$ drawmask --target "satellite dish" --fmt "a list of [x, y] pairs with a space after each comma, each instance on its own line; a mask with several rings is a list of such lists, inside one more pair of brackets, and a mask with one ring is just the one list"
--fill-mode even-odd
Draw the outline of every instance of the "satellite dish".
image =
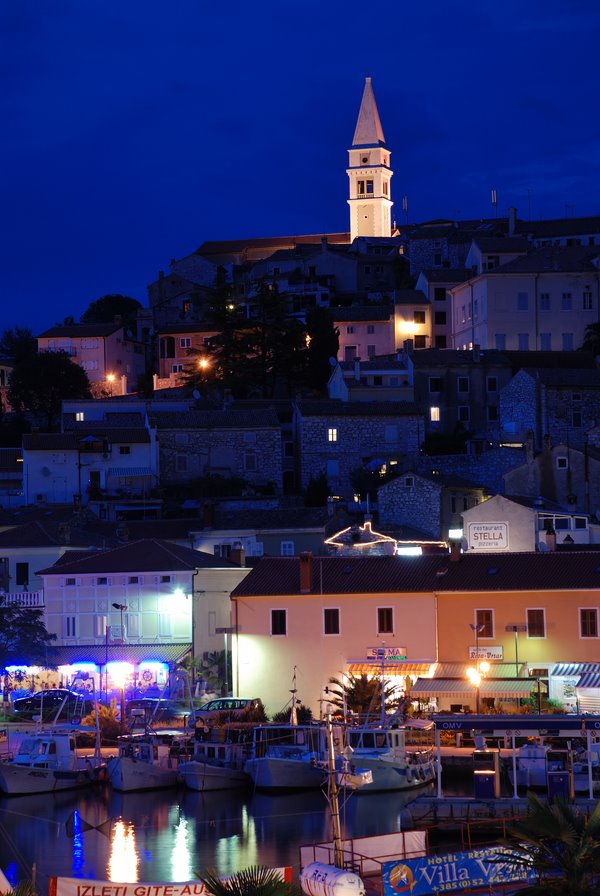
[[329, 362], [330, 366], [335, 367], [337, 364], [337, 359], [333, 356], [329, 358]]
[[196, 389], [195, 389], [192, 394], [194, 399], [197, 400], [200, 398], [200, 392]]

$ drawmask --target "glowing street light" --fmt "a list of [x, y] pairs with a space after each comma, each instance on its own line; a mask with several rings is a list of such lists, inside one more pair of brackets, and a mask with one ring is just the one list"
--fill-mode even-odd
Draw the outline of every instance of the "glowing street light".
[[471, 623], [470, 628], [475, 634], [475, 643], [476, 665], [474, 669], [472, 668], [467, 669], [467, 676], [471, 682], [476, 688], [476, 713], [480, 714], [480, 696], [481, 674], [489, 671], [489, 662], [480, 663], [479, 650], [479, 636], [485, 627], [484, 623], [479, 624]]
[[115, 381], [115, 377], [116, 378], [114, 373], [108, 373], [106, 377], [106, 379], [109, 385], [109, 390], [111, 398], [113, 394], [113, 385]]

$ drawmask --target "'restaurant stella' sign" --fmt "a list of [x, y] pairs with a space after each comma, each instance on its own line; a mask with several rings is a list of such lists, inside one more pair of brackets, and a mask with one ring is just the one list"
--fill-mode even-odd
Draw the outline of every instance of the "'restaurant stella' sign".
[[480, 522], [467, 524], [467, 541], [469, 550], [481, 550], [487, 552], [491, 550], [508, 550], [509, 544], [509, 526], [507, 522]]

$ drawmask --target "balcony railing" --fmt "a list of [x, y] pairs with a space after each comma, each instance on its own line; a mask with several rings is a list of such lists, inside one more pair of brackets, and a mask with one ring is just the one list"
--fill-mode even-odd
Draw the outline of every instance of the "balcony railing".
[[43, 590], [35, 591], [5, 592], [0, 591], [1, 602], [5, 605], [19, 606], [25, 608], [43, 608], [44, 604], [43, 594]]

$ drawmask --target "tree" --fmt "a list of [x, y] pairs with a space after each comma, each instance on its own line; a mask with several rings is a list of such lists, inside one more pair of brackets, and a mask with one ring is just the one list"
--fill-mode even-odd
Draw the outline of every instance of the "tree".
[[[382, 686], [379, 678], [371, 678], [365, 674], [358, 675], [348, 674], [341, 680], [335, 677], [329, 678], [329, 683], [335, 687], [329, 689], [327, 701], [338, 709], [364, 716], [369, 715], [374, 718], [378, 718], [381, 714], [381, 704]], [[394, 686], [386, 683], [384, 687], [384, 700], [385, 708], [394, 708], [392, 697]]]
[[326, 473], [322, 473], [316, 477], [312, 478], [308, 481], [305, 493], [304, 500], [305, 507], [323, 507], [327, 505], [328, 498], [331, 493]]
[[138, 310], [142, 308], [141, 303], [132, 297], [119, 294], [107, 294], [92, 302], [81, 317], [80, 322], [85, 324], [98, 323], [114, 323], [115, 319], [120, 317], [124, 325], [133, 323], [136, 319]]
[[586, 325], [583, 342], [580, 348], [580, 351], [590, 352], [596, 357], [600, 352], [600, 321]]
[[7, 666], [22, 665], [52, 667], [54, 651], [52, 645], [57, 635], [48, 633], [43, 620], [43, 610], [25, 608], [15, 604], [8, 603], [5, 596], [0, 596], [0, 669], [5, 674]]
[[14, 365], [30, 359], [37, 354], [37, 340], [33, 335], [30, 329], [21, 327], [17, 327], [14, 329], [5, 329], [0, 340], [0, 356], [5, 359], [11, 361]]
[[198, 878], [204, 886], [209, 896], [296, 896], [300, 891], [291, 883], [283, 880], [279, 871], [262, 866], [251, 866], [224, 879], [219, 877], [214, 871], [203, 874], [196, 872]]
[[307, 314], [306, 323], [306, 333], [308, 337], [306, 381], [308, 386], [322, 393], [326, 392], [328, 382], [332, 372], [331, 359], [336, 359], [339, 348], [339, 329], [335, 327], [331, 312], [325, 308], [315, 308]]
[[34, 415], [43, 418], [48, 431], [52, 431], [54, 422], [60, 414], [62, 401], [66, 399], [91, 398], [90, 384], [86, 372], [78, 365], [72, 362], [68, 354], [62, 351], [55, 352], [41, 352], [26, 361], [17, 363], [11, 373], [9, 382], [8, 399], [15, 412], [28, 411]]
[[600, 892], [600, 803], [597, 803], [591, 815], [587, 819], [563, 798], [555, 797], [553, 801], [546, 802], [530, 791], [528, 795], [528, 814], [526, 818], [510, 826], [509, 833], [512, 838], [504, 844], [508, 850], [508, 855], [503, 852], [502, 861], [509, 861], [520, 868], [535, 872], [538, 877], [538, 882], [518, 891], [521, 896], [547, 896], [553, 892], [564, 896], [581, 896]]

